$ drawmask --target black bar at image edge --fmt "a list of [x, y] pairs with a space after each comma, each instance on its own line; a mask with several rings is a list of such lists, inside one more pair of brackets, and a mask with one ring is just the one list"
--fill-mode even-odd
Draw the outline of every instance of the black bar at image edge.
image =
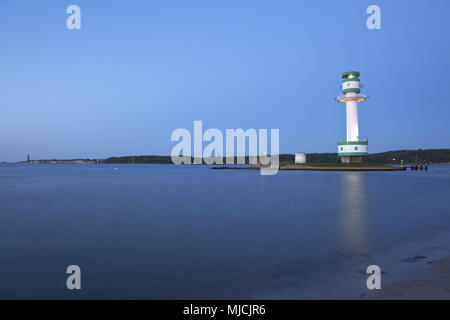
[[[16, 314], [25, 312], [33, 314], [42, 313], [48, 315], [69, 314], [73, 316], [82, 316], [99, 314], [103, 316], [111, 314], [117, 317], [128, 317], [134, 314], [141, 314], [143, 319], [149, 319], [157, 315], [159, 319], [279, 319], [302, 318], [309, 314], [317, 315], [336, 314], [349, 315], [349, 313], [363, 318], [367, 315], [376, 316], [386, 316], [397, 310], [404, 316], [409, 313], [417, 316], [421, 311], [427, 314], [431, 311], [436, 312], [440, 308], [448, 310], [449, 301], [416, 301], [410, 300], [404, 301], [362, 300], [364, 301], [346, 300], [275, 300], [271, 301], [259, 300], [242, 301], [238, 300], [197, 300], [193, 301], [183, 300], [95, 300], [54, 300], [30, 301], [5, 300], [0, 302], [0, 308], [4, 311], [9, 309]], [[362, 315], [358, 310], [365, 310]]]

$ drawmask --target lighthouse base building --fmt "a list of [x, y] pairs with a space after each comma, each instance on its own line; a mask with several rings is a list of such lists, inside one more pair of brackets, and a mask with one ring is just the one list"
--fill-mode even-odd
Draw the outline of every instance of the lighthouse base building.
[[338, 155], [340, 158], [342, 163], [362, 163], [364, 159], [368, 154], [368, 140], [364, 141], [356, 141], [338, 142]]
[[356, 71], [349, 72], [342, 73], [342, 95], [336, 98], [337, 101], [346, 104], [346, 115], [347, 141], [338, 141], [338, 155], [341, 159], [341, 163], [362, 163], [365, 156], [368, 156], [368, 140], [361, 139], [359, 135], [358, 110], [358, 103], [367, 100], [367, 96], [360, 94], [360, 73]]

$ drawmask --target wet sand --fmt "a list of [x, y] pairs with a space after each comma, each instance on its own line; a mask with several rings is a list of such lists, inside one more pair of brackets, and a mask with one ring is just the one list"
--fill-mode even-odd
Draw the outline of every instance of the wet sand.
[[389, 284], [381, 289], [363, 295], [362, 298], [369, 299], [394, 300], [403, 299], [430, 299], [445, 300], [450, 299], [450, 257], [427, 262], [426, 266], [420, 270], [415, 271], [411, 273], [409, 281], [405, 281]]

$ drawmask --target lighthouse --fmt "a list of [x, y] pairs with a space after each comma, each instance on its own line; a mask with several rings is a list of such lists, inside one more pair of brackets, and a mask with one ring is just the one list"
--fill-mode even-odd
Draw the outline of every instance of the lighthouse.
[[368, 155], [368, 140], [362, 140], [359, 133], [358, 110], [358, 103], [367, 100], [368, 96], [360, 94], [360, 73], [356, 71], [342, 73], [342, 94], [335, 99], [339, 102], [346, 104], [346, 129], [347, 127], [346, 141], [338, 141], [338, 155], [341, 159], [341, 163], [362, 163], [364, 157]]

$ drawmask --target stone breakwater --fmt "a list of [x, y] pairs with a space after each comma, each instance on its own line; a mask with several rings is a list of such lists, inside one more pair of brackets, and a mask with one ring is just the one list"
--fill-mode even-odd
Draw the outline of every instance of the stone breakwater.
[[[289, 165], [278, 168], [280, 170], [288, 170], [309, 171], [406, 171], [406, 167], [318, 167], [298, 165]], [[257, 166], [248, 167], [240, 166], [220, 166], [218, 167], [213, 167], [210, 169], [237, 170], [258, 170], [261, 168]]]

